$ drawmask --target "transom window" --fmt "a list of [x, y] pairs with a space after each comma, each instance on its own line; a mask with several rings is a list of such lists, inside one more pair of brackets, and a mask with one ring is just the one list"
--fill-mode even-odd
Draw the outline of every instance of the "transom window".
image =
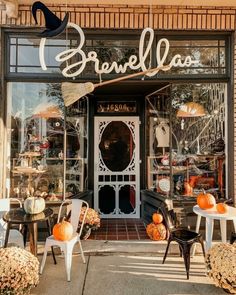
[[[194, 77], [201, 75], [208, 77], [229, 77], [229, 72], [227, 72], [227, 62], [229, 54], [229, 41], [227, 37], [222, 35], [207, 36], [194, 36], [162, 35], [158, 33], [155, 37], [152, 48], [149, 53], [145, 62], [147, 68], [156, 66], [156, 46], [158, 41], [162, 38], [167, 38], [170, 43], [169, 53], [166, 60], [166, 64], [170, 62], [174, 55], [179, 54], [184, 58], [189, 55], [193, 60], [199, 60], [199, 64], [194, 64], [189, 67], [173, 67], [170, 71], [158, 73], [160, 79], [166, 77], [176, 79], [180, 75]], [[18, 36], [15, 34], [9, 34], [7, 39], [10, 56], [7, 60], [7, 76], [16, 76], [23, 73], [26, 76], [33, 73], [41, 75], [50, 73], [57, 77], [62, 77], [61, 71], [65, 65], [59, 63], [55, 60], [55, 56], [66, 49], [78, 47], [79, 43], [78, 36], [74, 34], [70, 34], [68, 39], [47, 39], [45, 49], [45, 60], [47, 67], [46, 72], [41, 69], [39, 58], [39, 47], [40, 39], [32, 35]], [[108, 34], [97, 34], [92, 35], [85, 32], [85, 42], [83, 50], [86, 54], [90, 51], [95, 51], [101, 63], [106, 62], [110, 64], [115, 61], [119, 64], [123, 64], [128, 61], [130, 55], [138, 55], [139, 47], [140, 32], [136, 34], [119, 34], [114, 31], [114, 35]], [[91, 62], [86, 65], [84, 72], [76, 78], [86, 78], [98, 79], [97, 75], [94, 71], [94, 64]], [[67, 65], [80, 61], [79, 53], [67, 61]], [[161, 55], [165, 52], [164, 44], [161, 45]], [[106, 79], [113, 75], [114, 73], [106, 74]], [[126, 72], [132, 72], [130, 69]]]

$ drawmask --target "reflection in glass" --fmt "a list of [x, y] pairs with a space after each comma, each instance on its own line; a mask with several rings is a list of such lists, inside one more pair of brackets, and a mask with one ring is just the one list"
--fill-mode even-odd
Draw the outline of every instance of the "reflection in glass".
[[[61, 200], [64, 196], [62, 188], [62, 183], [65, 178], [66, 182], [66, 192], [65, 197], [75, 194], [85, 189], [85, 184], [87, 172], [85, 158], [87, 154], [87, 101], [81, 100], [67, 109], [67, 124], [65, 124], [65, 116], [64, 104], [61, 94], [61, 85], [57, 83], [8, 83], [8, 115], [7, 127], [10, 133], [9, 144], [9, 172], [7, 177], [11, 187], [8, 188], [11, 196], [20, 197], [24, 198], [28, 193], [33, 194], [35, 193], [39, 195], [43, 194], [46, 200], [55, 201]], [[65, 125], [68, 131], [67, 145], [64, 145], [65, 141]]]

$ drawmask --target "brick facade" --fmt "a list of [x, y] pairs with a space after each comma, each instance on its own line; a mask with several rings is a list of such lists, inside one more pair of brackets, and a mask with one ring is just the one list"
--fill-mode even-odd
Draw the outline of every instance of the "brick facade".
[[[153, 6], [151, 7], [147, 5], [139, 6], [131, 5], [66, 5], [50, 5], [49, 8], [62, 18], [67, 10], [70, 14], [70, 21], [78, 24], [83, 28], [102, 28], [113, 29], [117, 28], [132, 29], [141, 29], [145, 27], [151, 26], [155, 29], [182, 30], [235, 30], [236, 26], [236, 5], [234, 8], [224, 7], [193, 7], [183, 6], [179, 7], [175, 6]], [[19, 5], [19, 15], [18, 19], [11, 19], [7, 18], [3, 5], [2, 7], [0, 17], [0, 23], [3, 25], [35, 26], [33, 18], [31, 14], [31, 6], [27, 5]], [[39, 26], [43, 26], [43, 17], [40, 17]]]

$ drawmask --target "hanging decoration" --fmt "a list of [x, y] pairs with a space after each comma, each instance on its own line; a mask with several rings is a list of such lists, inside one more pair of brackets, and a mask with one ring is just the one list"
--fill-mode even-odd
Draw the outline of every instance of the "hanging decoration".
[[41, 10], [43, 12], [45, 20], [46, 30], [45, 30], [38, 35], [39, 37], [44, 38], [50, 37], [54, 37], [62, 33], [66, 27], [68, 23], [69, 17], [69, 13], [67, 12], [63, 20], [61, 20], [52, 12], [48, 9], [46, 5], [39, 1], [37, 1], [33, 3], [32, 8], [32, 13], [35, 20], [36, 24], [38, 24], [37, 19], [37, 15], [36, 17], [37, 10]]
[[117, 78], [100, 83], [94, 84], [91, 82], [81, 83], [77, 83], [63, 82], [62, 85], [62, 94], [64, 101], [66, 107], [72, 104], [81, 98], [90, 93], [94, 91], [95, 88], [122, 81], [139, 76], [149, 74], [147, 73], [155, 72], [157, 73], [161, 70], [165, 71], [165, 70], [169, 69], [169, 66], [161, 66], [163, 67], [159, 67], [136, 73]]
[[[62, 92], [66, 107], [70, 105], [82, 97], [94, 91], [94, 88], [117, 82], [143, 75], [144, 76], [152, 77], [156, 75], [161, 71], [165, 72], [170, 70], [173, 67], [189, 67], [198, 64], [200, 60], [195, 60], [190, 56], [183, 57], [179, 54], [174, 55], [169, 62], [167, 62], [170, 49], [170, 43], [166, 38], [162, 38], [157, 42], [155, 54], [156, 62], [156, 67], [151, 69], [151, 63], [149, 62], [149, 68], [147, 68], [147, 62], [152, 60], [151, 56], [153, 51], [153, 47], [155, 34], [153, 28], [145, 28], [142, 32], [140, 37], [138, 55], [130, 55], [127, 62], [120, 64], [116, 61], [114, 61], [110, 64], [107, 62], [101, 62], [98, 57], [97, 53], [94, 51], [85, 52], [83, 49], [85, 44], [85, 38], [83, 30], [76, 24], [68, 22], [69, 16], [68, 11], [62, 21], [41, 2], [37, 0], [32, 7], [32, 14], [37, 24], [37, 19], [36, 14], [37, 10], [41, 10], [44, 14], [46, 25], [46, 30], [40, 33], [41, 38], [39, 49], [39, 58], [42, 69], [46, 71], [47, 68], [44, 55], [46, 42], [47, 37], [54, 37], [60, 34], [65, 28], [70, 27], [74, 29], [78, 34], [78, 46], [75, 48], [66, 49], [55, 56], [56, 61], [65, 65], [62, 71], [63, 76], [69, 78], [74, 78], [82, 73], [85, 69], [87, 64], [92, 62], [94, 65], [94, 70], [100, 77], [100, 83], [94, 84], [90, 82], [76, 85], [71, 83], [62, 83]], [[118, 74], [125, 74], [129, 69], [133, 71], [140, 71], [137, 73], [110, 80], [111, 81], [101, 82], [101, 75], [114, 72]], [[77, 61], [75, 63], [69, 62], [72, 59]], [[150, 19], [150, 25], [152, 22]]]

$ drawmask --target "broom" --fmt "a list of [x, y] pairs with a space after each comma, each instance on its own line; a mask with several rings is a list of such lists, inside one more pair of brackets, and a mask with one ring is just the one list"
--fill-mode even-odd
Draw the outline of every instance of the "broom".
[[88, 94], [93, 92], [95, 88], [122, 81], [125, 80], [149, 73], [156, 71], [157, 73], [161, 70], [166, 71], [170, 69], [169, 65], [165, 66], [144, 70], [146, 71], [144, 71], [132, 74], [117, 78], [103, 82], [95, 84], [91, 83], [93, 82], [80, 83], [62, 82], [61, 88], [65, 106], [69, 106], [84, 96]]

